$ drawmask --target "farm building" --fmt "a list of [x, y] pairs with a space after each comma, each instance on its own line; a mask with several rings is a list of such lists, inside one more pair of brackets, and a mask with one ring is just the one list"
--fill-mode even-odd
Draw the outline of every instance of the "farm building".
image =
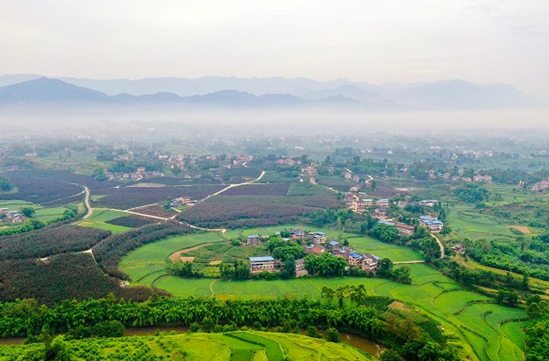
[[261, 243], [261, 237], [258, 235], [251, 235], [247, 237], [247, 240], [246, 245], [260, 245]]
[[427, 216], [420, 216], [420, 225], [428, 228], [431, 232], [436, 233], [440, 232], [443, 228], [444, 224], [440, 221]]
[[275, 259], [271, 256], [264, 256], [260, 257], [249, 257], [250, 270], [252, 274], [256, 273], [260, 273], [264, 271], [274, 273], [280, 271], [275, 266]]

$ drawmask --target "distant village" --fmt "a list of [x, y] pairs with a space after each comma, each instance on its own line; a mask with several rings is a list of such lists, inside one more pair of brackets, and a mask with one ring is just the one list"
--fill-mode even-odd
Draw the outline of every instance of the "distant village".
[[18, 212], [19, 211], [11, 210], [11, 211], [7, 208], [1, 208], [0, 211], [0, 222], [3, 223], [19, 223], [24, 221], [25, 217]]

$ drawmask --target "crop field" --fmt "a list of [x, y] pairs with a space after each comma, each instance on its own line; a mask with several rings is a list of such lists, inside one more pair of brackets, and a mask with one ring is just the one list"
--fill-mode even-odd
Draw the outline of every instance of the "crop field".
[[107, 222], [124, 217], [128, 217], [129, 214], [117, 211], [115, 211], [103, 208], [96, 208], [91, 217], [78, 223], [81, 227], [89, 227], [111, 231], [114, 234], [118, 233], [122, 233], [130, 230], [132, 228], [119, 225], [111, 224], [105, 222]]
[[508, 226], [515, 224], [506, 224], [494, 217], [478, 213], [475, 209], [470, 206], [458, 205], [451, 209], [448, 217], [448, 221], [451, 225], [455, 232], [460, 238], [478, 239], [482, 238], [491, 239], [506, 237], [511, 238], [517, 237], [510, 230]]
[[191, 185], [187, 186], [144, 187], [126, 187], [103, 189], [97, 193], [106, 196], [94, 201], [94, 206], [110, 208], [124, 209], [128, 209], [151, 204], [163, 202], [169, 197], [176, 198], [176, 197], [187, 196], [193, 199], [201, 199], [224, 188], [222, 185]]
[[[156, 273], [158, 270], [156, 266], [160, 264], [166, 265], [166, 260], [175, 252], [202, 244], [207, 243], [216, 243], [226, 241], [217, 233], [197, 233], [183, 236], [175, 236], [145, 245], [131, 252], [120, 262], [119, 267], [122, 271], [129, 275], [132, 280], [136, 281], [142, 278], [149, 273]], [[144, 284], [142, 279], [140, 284]]]
[[10, 178], [17, 188], [17, 192], [0, 194], [0, 200], [22, 200], [38, 204], [45, 203], [72, 196], [82, 192], [82, 187], [78, 185], [53, 180], [29, 178], [24, 176], [18, 176], [10, 175]]
[[[201, 333], [152, 336], [135, 336], [112, 339], [98, 338], [92, 338], [81, 340], [66, 341], [66, 348], [76, 361], [95, 359], [133, 359], [194, 360], [198, 361], [217, 360], [247, 361], [252, 360], [266, 360], [281, 361], [285, 359], [300, 360], [371, 360], [371, 357], [346, 344], [338, 343], [330, 343], [322, 339], [310, 338], [302, 335], [269, 333], [265, 332], [248, 331], [223, 334], [205, 334]], [[25, 359], [40, 353], [41, 344], [28, 344], [30, 345], [0, 346], [0, 359]]]

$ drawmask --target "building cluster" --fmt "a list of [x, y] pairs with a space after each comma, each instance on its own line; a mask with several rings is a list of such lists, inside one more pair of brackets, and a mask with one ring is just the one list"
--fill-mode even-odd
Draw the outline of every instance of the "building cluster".
[[109, 180], [131, 180], [138, 181], [144, 179], [162, 177], [165, 175], [161, 172], [157, 171], [147, 171], [145, 167], [138, 167], [135, 172], [126, 173], [120, 172], [105, 172], [105, 174]]
[[7, 208], [1, 208], [0, 211], [0, 222], [5, 223], [16, 223], [23, 222], [25, 218], [17, 211], [11, 211]]
[[543, 191], [549, 188], [549, 180], [545, 180], [534, 184], [531, 188], [532, 191]]
[[[300, 241], [306, 254], [322, 255], [323, 253], [328, 252], [335, 256], [344, 258], [349, 266], [353, 266], [368, 272], [375, 272], [379, 264], [380, 258], [370, 253], [359, 253], [349, 246], [343, 246], [340, 242], [333, 239], [327, 239], [325, 233], [321, 232], [307, 232], [302, 229], [293, 229], [290, 233], [290, 238], [282, 238], [286, 241]], [[250, 257], [249, 261], [251, 273], [256, 274], [265, 271], [274, 273], [283, 271], [284, 265], [282, 261], [269, 256], [261, 257]], [[246, 245], [259, 245], [270, 237], [256, 235], [247, 236]], [[305, 265], [305, 259], [296, 259], [296, 277], [308, 275]]]
[[183, 196], [182, 197], [178, 197], [174, 199], [173, 198], [172, 207], [180, 207], [194, 204], [198, 202], [197, 200], [193, 200], [189, 197]]

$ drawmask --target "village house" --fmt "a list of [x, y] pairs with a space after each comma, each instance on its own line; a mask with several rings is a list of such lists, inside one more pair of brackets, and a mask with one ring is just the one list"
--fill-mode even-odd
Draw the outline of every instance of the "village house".
[[396, 223], [396, 225], [395, 225], [398, 230], [400, 235], [411, 236], [414, 234], [415, 228], [416, 227], [408, 225], [401, 223]]
[[305, 260], [306, 259], [303, 258], [295, 260], [296, 269], [295, 267], [296, 275], [296, 277], [300, 277], [308, 275], [308, 272], [306, 268], [305, 267]]
[[476, 182], [492, 183], [492, 177], [488, 175], [482, 175], [478, 174], [473, 177], [473, 181]]
[[460, 244], [458, 244], [454, 246], [453, 245], [452, 250], [457, 254], [463, 255], [465, 252], [465, 248]]
[[310, 232], [309, 234], [308, 232], [307, 238], [310, 239], [312, 244], [322, 244], [326, 242], [326, 237], [324, 232]]
[[290, 233], [291, 240], [305, 240], [306, 236], [305, 230], [301, 229], [293, 229]]
[[381, 259], [373, 254], [367, 253], [363, 255], [362, 270], [371, 272], [376, 270], [378, 266], [378, 264]]
[[423, 200], [418, 202], [419, 204], [428, 207], [434, 207], [436, 203], [437, 205], [438, 203], [438, 201], [436, 200]]
[[381, 207], [389, 207], [389, 200], [387, 199], [380, 199], [376, 201], [376, 206]]
[[250, 271], [252, 274], [259, 273], [266, 271], [272, 273], [280, 271], [275, 266], [275, 259], [271, 256], [264, 256], [260, 257], [249, 257]]
[[533, 191], [541, 191], [549, 188], [549, 182], [548, 180], [544, 180], [544, 181], [539, 182], [533, 185], [531, 189]]
[[358, 175], [354, 175], [352, 178], [352, 181], [356, 183], [359, 183], [360, 181], [360, 177]]
[[290, 158], [281, 158], [276, 161], [277, 164], [282, 165], [292, 166], [296, 164], [296, 161]]
[[307, 246], [304, 251], [306, 252], [304, 253], [311, 254], [320, 255], [326, 251], [325, 247], [322, 245], [310, 245], [312, 246]]
[[428, 228], [431, 232], [436, 233], [442, 231], [444, 224], [440, 221], [427, 216], [420, 216], [420, 225]]
[[178, 207], [192, 204], [192, 201], [190, 197], [178, 197], [173, 200], [173, 205], [174, 207]]
[[380, 220], [376, 223], [378, 224], [390, 226], [395, 226], [396, 224], [396, 223], [383, 219]]
[[315, 167], [311, 166], [304, 166], [306, 167], [302, 167], [301, 173], [304, 175], [318, 176], [318, 173]]
[[247, 237], [247, 240], [246, 245], [261, 245], [262, 241], [261, 242], [261, 237], [258, 235], [251, 235]]
[[352, 173], [349, 172], [345, 172], [345, 175], [344, 176], [346, 180], [350, 180], [352, 177]]
[[380, 258], [369, 253], [363, 254], [359, 254], [355, 252], [349, 253], [348, 262], [349, 266], [354, 266], [359, 268], [365, 271], [371, 272], [376, 270], [379, 262]]
[[375, 208], [374, 214], [373, 216], [377, 218], [382, 218], [386, 217], [387, 213], [387, 210], [384, 208], [377, 208], [376, 210]]

